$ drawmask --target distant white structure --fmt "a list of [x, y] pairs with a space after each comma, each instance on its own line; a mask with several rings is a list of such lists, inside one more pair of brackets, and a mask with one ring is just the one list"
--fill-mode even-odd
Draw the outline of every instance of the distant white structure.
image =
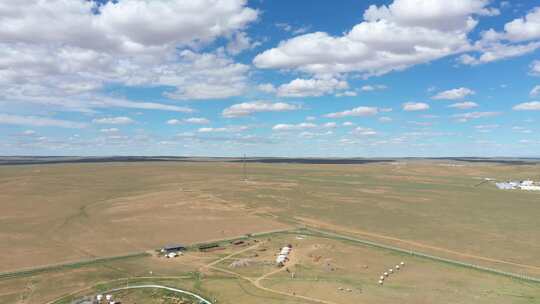
[[515, 186], [507, 182], [503, 182], [501, 183], [497, 183], [495, 184], [498, 189], [503, 190], [514, 190], [515, 188]]
[[522, 190], [531, 191], [540, 191], [540, 185], [537, 185], [523, 186], [524, 185], [520, 186], [521, 191]]
[[516, 189], [528, 191], [540, 191], [540, 183], [535, 183], [534, 181], [530, 180], [526, 180], [522, 181], [512, 181], [495, 183], [495, 184], [498, 189], [505, 190], [516, 190]]
[[534, 181], [530, 180], [526, 180], [521, 182], [521, 186], [532, 186], [534, 185]]
[[282, 266], [288, 261], [288, 257], [291, 251], [292, 251], [292, 247], [293, 246], [289, 245], [282, 248], [281, 249], [276, 259], [276, 264], [281, 267]]
[[174, 252], [170, 252], [165, 256], [168, 258], [174, 258], [178, 256], [178, 253]]

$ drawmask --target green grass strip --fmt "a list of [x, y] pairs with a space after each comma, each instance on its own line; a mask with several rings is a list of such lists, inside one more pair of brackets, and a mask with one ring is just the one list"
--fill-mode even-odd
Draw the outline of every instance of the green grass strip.
[[145, 252], [139, 252], [126, 255], [115, 256], [109, 257], [105, 257], [97, 258], [66, 263], [43, 266], [8, 272], [4, 272], [0, 273], [0, 279], [10, 279], [19, 277], [26, 276], [34, 275], [46, 272], [65, 270], [70, 269], [74, 269], [86, 266], [105, 263], [118, 260], [128, 259], [135, 258], [139, 258], [149, 256], [149, 254]]

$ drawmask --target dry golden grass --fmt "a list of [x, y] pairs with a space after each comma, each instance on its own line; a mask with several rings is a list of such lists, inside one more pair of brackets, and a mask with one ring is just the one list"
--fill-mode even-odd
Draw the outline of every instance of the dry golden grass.
[[[241, 163], [137, 163], [4, 166], [0, 172], [0, 271], [100, 256], [113, 255], [156, 248], [167, 243], [183, 243], [200, 242], [253, 232], [277, 229], [300, 223], [317, 226], [384, 243], [509, 271], [540, 276], [540, 222], [537, 218], [540, 211], [540, 193], [497, 190], [491, 183], [474, 188], [483, 178], [512, 179], [539, 178], [539, 166], [517, 166], [477, 164], [453, 167], [432, 163], [339, 165], [248, 164], [248, 182], [242, 180]], [[382, 289], [376, 286], [377, 273], [400, 256], [368, 248], [349, 245], [333, 241], [305, 240], [304, 245], [293, 240], [299, 247], [298, 281], [286, 281], [283, 272], [262, 280], [264, 286], [318, 297], [336, 303], [373, 303], [397, 301], [407, 303], [534, 303], [540, 301], [537, 286], [491, 275], [420, 260], [413, 262], [415, 272], [405, 272]], [[208, 254], [193, 254], [172, 262], [151, 258], [129, 262], [116, 262], [104, 267], [99, 266], [0, 282], [0, 302], [13, 300], [28, 292], [25, 287], [34, 280], [39, 289], [33, 293], [47, 299], [105, 279], [112, 279], [128, 275], [139, 276], [151, 270], [164, 274], [180, 275], [230, 251]], [[263, 299], [265, 303], [304, 303], [299, 299], [290, 299], [255, 288], [252, 284], [229, 275], [210, 272], [201, 285], [204, 292], [211, 292], [223, 302], [254, 303]], [[257, 266], [236, 270], [242, 275], [255, 279], [269, 270], [272, 266]], [[310, 258], [320, 254], [337, 266], [337, 270], [329, 272]], [[345, 293], [336, 291], [343, 284], [357, 292]], [[259, 254], [259, 259], [272, 260], [272, 251]], [[224, 261], [219, 267], [227, 267], [231, 261]], [[285, 241], [277, 239], [272, 246]], [[44, 303], [31, 300], [25, 303]]]

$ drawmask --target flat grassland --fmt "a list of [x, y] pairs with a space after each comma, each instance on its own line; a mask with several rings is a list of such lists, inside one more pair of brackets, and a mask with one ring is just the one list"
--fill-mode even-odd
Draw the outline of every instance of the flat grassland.
[[0, 271], [64, 262], [94, 257], [118, 255], [149, 250], [171, 243], [192, 243], [262, 231], [284, 228], [284, 224], [255, 216], [245, 209], [242, 202], [228, 202], [222, 200], [209, 190], [213, 188], [208, 182], [211, 166], [200, 172], [200, 166], [189, 167], [166, 164], [142, 164], [113, 164], [25, 166], [2, 167], [0, 171]]
[[[150, 250], [168, 243], [194, 243], [251, 233], [304, 225], [321, 228], [381, 243], [507, 271], [540, 277], [540, 193], [497, 190], [492, 183], [480, 184], [483, 178], [508, 179], [540, 179], [540, 165], [517, 165], [455, 163], [428, 161], [400, 161], [353, 165], [273, 164], [248, 163], [247, 168], [248, 181], [243, 181], [242, 164], [226, 162], [159, 162], [68, 164], [16, 166], [1, 166], [0, 174], [0, 272], [94, 257], [109, 256]], [[260, 281], [261, 286], [313, 297], [335, 303], [398, 301], [405, 303], [482, 303], [479, 298], [491, 303], [535, 303], [539, 301], [538, 286], [501, 277], [414, 258], [415, 271], [402, 274], [382, 289], [375, 285], [381, 268], [390, 267], [400, 255], [328, 240], [322, 241], [307, 240], [301, 252], [296, 272], [301, 276], [292, 281], [285, 280], [286, 273], [278, 273]], [[61, 272], [45, 273], [34, 276], [0, 281], [0, 299], [11, 300], [31, 292], [33, 299], [51, 298], [52, 293], [41, 290], [54, 290], [55, 297], [103, 281], [128, 276], [143, 276], [151, 271], [189, 278], [167, 283], [197, 289], [199, 285], [187, 272], [196, 271], [202, 262], [219, 256], [201, 255], [199, 263], [186, 259], [181, 271], [168, 268], [150, 258], [132, 259]], [[213, 293], [223, 303], [254, 303], [264, 298], [266, 303], [310, 303], [259, 289], [249, 282], [228, 273], [210, 270], [202, 292]], [[331, 271], [310, 259], [317, 255], [324, 256], [336, 263], [338, 270]], [[236, 271], [254, 279], [270, 269], [251, 266]], [[338, 287], [352, 288], [353, 292], [337, 292]], [[228, 260], [215, 267], [227, 269]], [[32, 300], [20, 303], [45, 303]], [[369, 265], [367, 270], [358, 265]], [[427, 288], [429, 293], [418, 292]]]
[[[389, 251], [336, 240], [308, 235], [299, 240], [295, 234], [276, 234], [242, 246], [227, 245], [222, 251], [203, 253], [189, 251], [182, 256], [174, 259], [159, 258], [154, 256], [112, 262], [60, 272], [53, 272], [18, 278], [0, 282], [0, 303], [42, 303], [67, 304], [82, 296], [91, 296], [118, 287], [151, 284], [156, 284], [189, 290], [220, 303], [250, 304], [255, 303], [287, 304], [300, 303], [338, 304], [359, 303], [474, 303], [499, 304], [510, 303], [521, 304], [540, 302], [540, 289], [538, 285], [465, 268], [435, 262]], [[114, 294], [117, 300], [125, 304], [144, 303], [176, 303], [174, 294], [145, 289]], [[278, 268], [274, 265], [275, 255], [284, 244], [293, 244], [289, 261], [284, 268]], [[384, 285], [378, 285], [379, 276], [402, 261], [406, 264], [385, 279]]]

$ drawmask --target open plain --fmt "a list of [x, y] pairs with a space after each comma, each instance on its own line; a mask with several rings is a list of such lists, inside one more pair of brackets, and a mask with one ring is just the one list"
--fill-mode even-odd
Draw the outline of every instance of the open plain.
[[[307, 227], [321, 229], [382, 244], [532, 277], [540, 277], [540, 222], [537, 218], [540, 211], [540, 194], [531, 192], [497, 190], [492, 183], [481, 183], [486, 178], [505, 180], [540, 179], [538, 164], [477, 163], [440, 160], [397, 160], [355, 164], [313, 164], [248, 162], [245, 181], [241, 162], [141, 162], [85, 163], [2, 166], [0, 172], [0, 271], [11, 271], [93, 258], [149, 252], [168, 243], [202, 243], [260, 232]], [[193, 290], [217, 299], [221, 303], [275, 303], [370, 303], [396, 301], [407, 303], [540, 303], [540, 284], [529, 282], [345, 241], [308, 235], [305, 239], [297, 239], [298, 233], [277, 233], [250, 244], [255, 248], [227, 246], [221, 251], [202, 253], [190, 250], [183, 256], [172, 260], [143, 256], [100, 263], [79, 267], [0, 279], [0, 302], [47, 303], [72, 293], [83, 296], [100, 288], [126, 283], [122, 279], [130, 278], [131, 282], [156, 283]], [[295, 249], [287, 270], [295, 273], [295, 278], [272, 264], [277, 250], [286, 243], [292, 243]], [[382, 286], [376, 284], [381, 272], [403, 260], [407, 262], [406, 268]], [[248, 266], [237, 268], [228, 267], [237, 259], [249, 259]], [[126, 304], [134, 294], [126, 293]], [[157, 293], [137, 291], [137, 295]]]

